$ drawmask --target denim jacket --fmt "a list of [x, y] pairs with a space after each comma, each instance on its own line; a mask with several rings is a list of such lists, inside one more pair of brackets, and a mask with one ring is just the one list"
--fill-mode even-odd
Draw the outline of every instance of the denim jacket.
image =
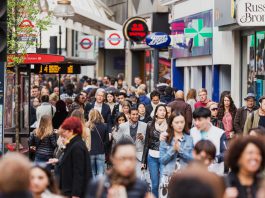
[[194, 146], [192, 137], [188, 135], [184, 134], [184, 136], [183, 140], [180, 145], [180, 151], [178, 152], [174, 150], [175, 139], [173, 138], [170, 144], [169, 144], [165, 141], [161, 141], [160, 146], [160, 164], [161, 162], [163, 168], [161, 169], [163, 170], [162, 175], [165, 175], [170, 176], [175, 170], [177, 157], [181, 158], [180, 159], [179, 163], [181, 168], [185, 167], [189, 161], [193, 160], [192, 153]]

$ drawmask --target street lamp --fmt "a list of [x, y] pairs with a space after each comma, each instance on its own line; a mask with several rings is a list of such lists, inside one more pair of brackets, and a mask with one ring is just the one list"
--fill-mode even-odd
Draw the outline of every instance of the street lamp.
[[71, 1], [69, 0], [58, 0], [57, 2], [57, 6], [54, 8], [53, 13], [55, 17], [60, 17], [64, 18], [69, 17], [73, 17], [75, 13], [73, 6], [71, 5]]

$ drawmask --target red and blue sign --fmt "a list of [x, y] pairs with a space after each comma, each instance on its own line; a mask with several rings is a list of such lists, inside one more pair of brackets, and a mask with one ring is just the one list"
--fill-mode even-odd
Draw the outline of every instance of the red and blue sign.
[[92, 47], [93, 43], [89, 38], [85, 38], [81, 40], [80, 44], [83, 49], [90, 49]]
[[171, 42], [171, 38], [166, 33], [160, 32], [156, 32], [151, 34], [146, 37], [146, 44], [151, 47], [154, 48], [165, 48], [169, 46]]
[[115, 33], [111, 33], [113, 34], [110, 34], [109, 38], [107, 38], [108, 42], [112, 45], [117, 46], [115, 45], [119, 45], [122, 40], [122, 39], [119, 34]]

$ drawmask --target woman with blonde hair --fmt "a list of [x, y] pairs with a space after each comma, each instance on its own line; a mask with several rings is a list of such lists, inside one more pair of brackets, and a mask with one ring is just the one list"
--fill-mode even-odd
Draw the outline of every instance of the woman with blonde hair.
[[122, 104], [122, 111], [125, 115], [127, 119], [128, 121], [129, 119], [131, 106], [130, 102], [126, 101], [125, 100]]
[[86, 126], [84, 115], [85, 114], [81, 111], [79, 110], [75, 110], [71, 113], [71, 117], [76, 117], [80, 119], [83, 129], [82, 137], [85, 142], [88, 149], [90, 152], [91, 146], [91, 133], [90, 129]]
[[31, 150], [35, 151], [35, 163], [40, 165], [45, 164], [49, 161], [49, 159], [53, 157], [53, 154], [57, 144], [57, 137], [55, 133], [54, 132], [52, 125], [52, 117], [48, 115], [43, 115], [40, 120], [40, 123], [38, 128], [34, 130], [29, 139], [29, 145]]
[[92, 173], [94, 178], [97, 176], [102, 175], [104, 174], [105, 164], [105, 155], [106, 151], [105, 149], [108, 144], [109, 140], [109, 135], [107, 126], [104, 124], [104, 120], [102, 116], [98, 110], [94, 109], [92, 109], [89, 113], [88, 117], [88, 121], [85, 125], [90, 129], [91, 133], [91, 149], [90, 153], [91, 155], [91, 159]]

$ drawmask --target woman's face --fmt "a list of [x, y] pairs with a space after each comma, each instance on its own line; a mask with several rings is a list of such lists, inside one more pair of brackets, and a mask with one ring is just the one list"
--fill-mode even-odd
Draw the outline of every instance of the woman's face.
[[123, 113], [125, 114], [129, 114], [129, 107], [127, 106], [123, 106], [122, 110], [123, 108]]
[[140, 115], [144, 115], [146, 110], [144, 105], [142, 103], [140, 106], [139, 104], [138, 110]]
[[238, 161], [238, 163], [240, 171], [243, 171], [249, 174], [255, 174], [259, 169], [261, 165], [262, 159], [261, 153], [259, 149], [255, 144], [251, 143], [249, 143], [246, 147], [241, 155], [241, 156]]
[[172, 108], [170, 106], [166, 106], [167, 112], [167, 117], [169, 118], [171, 116], [172, 112]]
[[228, 97], [224, 97], [224, 106], [226, 107], [230, 107], [231, 102], [229, 98]]
[[185, 125], [185, 119], [182, 115], [178, 115], [180, 116], [177, 116], [173, 119], [172, 124], [172, 126], [175, 132], [181, 132], [179, 133], [183, 132]]
[[213, 117], [217, 117], [218, 111], [218, 106], [215, 104], [214, 104], [210, 106], [211, 116]]
[[125, 118], [122, 116], [118, 118], [118, 123], [119, 125], [123, 123], [125, 123], [126, 119], [125, 121]]
[[165, 118], [167, 113], [165, 107], [161, 106], [160, 106], [157, 110], [156, 114], [157, 118], [162, 119], [164, 119]]
[[39, 100], [37, 99], [39, 98], [34, 98], [33, 101], [33, 105], [34, 107], [38, 107], [40, 104]]
[[108, 103], [113, 103], [114, 99], [113, 95], [109, 94], [108, 93], [107, 98]]
[[44, 171], [39, 168], [32, 168], [30, 174], [30, 189], [33, 194], [41, 194], [46, 190], [49, 185], [49, 181], [48, 177]]

